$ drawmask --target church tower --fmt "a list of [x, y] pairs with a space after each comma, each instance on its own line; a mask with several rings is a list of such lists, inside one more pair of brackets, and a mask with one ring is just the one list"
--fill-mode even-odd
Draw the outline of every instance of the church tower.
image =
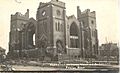
[[97, 35], [96, 20], [96, 15], [95, 11], [91, 12], [90, 13], [90, 9], [86, 9], [85, 11], [81, 12], [81, 9], [80, 11], [79, 7], [77, 7], [77, 17], [79, 21], [81, 24], [80, 23], [81, 29], [82, 41], [81, 45], [82, 43], [83, 55], [85, 57], [96, 57], [98, 53], [98, 40]]
[[46, 57], [48, 53], [49, 55], [47, 56], [54, 57], [55, 57], [59, 55], [60, 54], [64, 54], [65, 52], [65, 39], [66, 41], [65, 35], [66, 37], [65, 32], [65, 3], [62, 2], [57, 0], [51, 0], [50, 2], [46, 3], [44, 3], [40, 2], [39, 8], [38, 8], [36, 17], [37, 21], [36, 34], [36, 47], [41, 50], [43, 58], [44, 57], [45, 59], [45, 55]]
[[10, 39], [9, 44], [9, 55], [10, 53], [13, 57], [18, 56], [12, 53], [14, 52], [15, 53], [20, 52], [20, 50], [24, 47], [22, 47], [24, 44], [25, 43], [21, 40], [25, 40], [24, 36], [23, 38], [23, 33], [22, 33], [24, 29], [25, 24], [28, 22], [29, 18], [29, 9], [27, 9], [27, 11], [24, 15], [19, 12], [17, 12], [13, 15], [11, 15], [10, 31], [9, 36], [10, 34], [9, 39]]

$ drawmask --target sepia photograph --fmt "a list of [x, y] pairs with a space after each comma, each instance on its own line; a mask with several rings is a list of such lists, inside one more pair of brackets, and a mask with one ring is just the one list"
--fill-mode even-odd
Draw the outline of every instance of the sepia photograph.
[[119, 37], [120, 35], [119, 15], [120, 9], [119, 0], [1, 0], [0, 3], [0, 73], [56, 73], [119, 73], [119, 57], [120, 41]]

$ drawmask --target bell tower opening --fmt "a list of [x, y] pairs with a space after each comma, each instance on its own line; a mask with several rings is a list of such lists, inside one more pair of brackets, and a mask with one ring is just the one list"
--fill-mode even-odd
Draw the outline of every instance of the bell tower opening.
[[70, 27], [70, 47], [73, 48], [79, 48], [79, 44], [78, 35], [78, 28], [76, 23], [74, 22], [73, 22]]

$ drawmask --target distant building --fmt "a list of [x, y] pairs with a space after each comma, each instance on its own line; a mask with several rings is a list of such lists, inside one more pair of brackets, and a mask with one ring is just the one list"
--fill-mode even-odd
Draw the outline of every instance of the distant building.
[[119, 49], [117, 45], [117, 43], [105, 43], [107, 44], [102, 44], [99, 48], [99, 54], [100, 58], [99, 56], [100, 60], [108, 60], [111, 61], [109, 60], [114, 61], [118, 61], [119, 59]]
[[70, 16], [66, 16], [65, 3], [57, 0], [51, 0], [51, 1], [47, 3], [42, 3], [41, 1], [37, 10], [36, 19], [36, 20], [33, 18], [29, 18], [29, 10], [27, 10], [27, 11], [24, 15], [18, 12], [14, 15], [11, 15], [11, 16], [10, 35], [9, 48], [9, 55], [14, 58], [21, 57], [38, 58], [41, 60], [49, 59], [50, 60], [54, 60], [54, 59], [58, 60], [62, 57], [69, 57], [78, 58], [82, 57], [87, 58], [92, 58], [98, 55], [98, 41], [96, 25], [96, 15], [95, 11], [92, 12], [88, 9], [82, 12], [81, 11], [78, 6], [77, 9], [77, 19], [74, 15]]
[[5, 56], [5, 48], [4, 50], [1, 46], [0, 49], [0, 63], [4, 60]]

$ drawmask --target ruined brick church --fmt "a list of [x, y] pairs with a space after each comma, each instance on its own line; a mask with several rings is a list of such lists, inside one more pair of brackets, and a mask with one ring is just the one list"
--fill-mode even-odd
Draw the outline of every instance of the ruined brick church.
[[36, 15], [36, 19], [32, 18], [29, 18], [29, 9], [27, 9], [27, 11], [24, 15], [19, 12], [17, 12], [13, 15], [11, 15], [11, 20], [9, 38], [9, 54], [8, 52], [9, 57], [13, 59], [22, 58], [36, 59], [43, 60], [61, 60], [66, 59], [88, 58], [92, 58], [97, 56], [98, 52], [98, 39], [96, 25], [96, 15], [95, 11], [91, 12], [90, 13], [90, 9], [87, 9], [84, 11], [82, 13], [78, 5], [77, 10], [77, 19], [74, 15], [68, 16], [66, 16], [66, 12], [65, 3], [57, 0], [51, 0], [50, 2], [44, 3], [40, 2]]

